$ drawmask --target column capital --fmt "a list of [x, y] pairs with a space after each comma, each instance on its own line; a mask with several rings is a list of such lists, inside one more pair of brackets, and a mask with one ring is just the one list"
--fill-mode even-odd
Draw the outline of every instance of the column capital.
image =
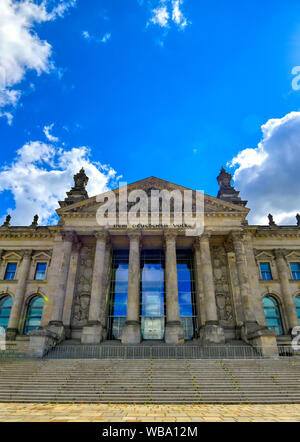
[[275, 248], [277, 249], [273, 249], [273, 252], [277, 260], [279, 258], [284, 258], [285, 260], [285, 254], [286, 250], [285, 249]]
[[166, 242], [169, 241], [176, 241], [176, 240], [178, 233], [171, 230], [169, 231], [165, 231], [164, 233], [164, 237]]
[[200, 243], [202, 242], [209, 241], [209, 238], [210, 240], [212, 233], [208, 231], [206, 232], [205, 232], [200, 236], [198, 238]]
[[27, 249], [23, 251], [23, 259], [26, 258], [26, 259], [30, 259], [32, 254], [32, 249]]
[[98, 241], [98, 239], [102, 239], [104, 240], [108, 239], [109, 235], [107, 231], [105, 230], [100, 230], [102, 231], [98, 231], [94, 232], [94, 236]]
[[242, 231], [237, 230], [235, 231], [231, 231], [230, 233], [230, 237], [234, 242], [237, 241], [243, 241], [244, 237], [244, 232]]
[[141, 236], [141, 232], [138, 230], [129, 230], [127, 233], [128, 236], [130, 241], [133, 240], [140, 240]]
[[75, 232], [73, 231], [64, 231], [61, 233], [62, 239], [65, 242], [75, 242], [75, 241], [77, 238], [77, 236]]

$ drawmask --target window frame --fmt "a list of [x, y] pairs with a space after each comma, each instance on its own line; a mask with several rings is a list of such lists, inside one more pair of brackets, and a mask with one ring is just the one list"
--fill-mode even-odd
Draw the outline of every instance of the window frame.
[[[45, 281], [47, 278], [47, 274], [49, 262], [45, 260], [36, 260], [34, 264], [34, 281]], [[37, 268], [39, 264], [45, 264], [46, 268], [45, 267], [44, 278], [42, 279], [38, 279], [36, 278], [37, 272]]]
[[[288, 262], [290, 271], [291, 277], [293, 281], [300, 281], [300, 260], [296, 261], [293, 260]], [[299, 278], [294, 278], [293, 272], [292, 269], [292, 264], [298, 264], [299, 266]]]
[[[269, 261], [259, 261], [259, 265], [260, 275], [261, 280], [266, 281], [270, 281], [274, 280], [272, 270], [271, 262]], [[262, 265], [263, 264], [268, 264], [269, 268], [269, 272], [263, 271], [265, 272], [263, 272], [261, 267]], [[264, 278], [263, 273], [268, 273], [270, 273], [270, 278]]]
[[264, 302], [263, 302], [265, 298], [269, 298], [273, 299], [276, 303], [277, 308], [278, 310], [281, 328], [281, 333], [276, 332], [278, 336], [281, 336], [285, 334], [285, 329], [281, 307], [281, 303], [276, 296], [272, 293], [266, 293], [262, 298], [262, 303], [266, 321], [266, 324], [269, 330], [274, 330], [274, 329], [269, 327], [267, 323], [267, 318], [265, 313], [265, 309]]
[[36, 298], [40, 298], [43, 299], [43, 304], [42, 313], [40, 319], [40, 323], [38, 327], [36, 329], [41, 326], [43, 318], [45, 303], [44, 295], [43, 297], [40, 293], [36, 293], [28, 299], [25, 306], [24, 315], [24, 321], [22, 330], [22, 334], [26, 336], [28, 336], [28, 333], [32, 330], [30, 330], [26, 333], [27, 322], [28, 318], [27, 318], [29, 307], [30, 309], [31, 304]]
[[[7, 260], [5, 263], [4, 275], [3, 276], [3, 281], [16, 281], [16, 277], [18, 268], [19, 266], [19, 262], [15, 260]], [[8, 272], [8, 266], [11, 264], [16, 264], [15, 272], [14, 273], [14, 277], [11, 279], [7, 279], [6, 276]], [[8, 273], [12, 273], [14, 272], [10, 272]]]
[[[9, 308], [10, 309], [8, 318], [7, 325], [6, 329], [5, 329], [6, 331], [8, 326], [11, 313], [11, 312], [13, 305], [14, 300], [12, 296], [8, 293], [5, 294], [2, 294], [4, 295], [0, 297], [0, 313], [1, 311], [1, 307], [2, 309], [1, 305], [2, 301], [6, 299], [6, 298], [10, 298], [11, 300], [11, 306], [7, 308]], [[0, 327], [1, 327], [6, 328], [2, 325], [0, 323]], [[7, 317], [5, 316], [4, 316], [2, 317]]]

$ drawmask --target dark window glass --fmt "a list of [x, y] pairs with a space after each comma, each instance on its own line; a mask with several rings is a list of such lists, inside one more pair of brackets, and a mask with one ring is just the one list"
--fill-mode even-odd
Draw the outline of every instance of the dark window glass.
[[31, 331], [39, 328], [41, 321], [43, 311], [44, 299], [43, 297], [38, 296], [33, 298], [32, 298], [28, 306], [27, 311], [24, 330], [24, 334], [28, 334]]
[[196, 324], [197, 320], [195, 300], [195, 284], [194, 280], [193, 257], [191, 251], [177, 250], [177, 265], [178, 287], [178, 295], [180, 316], [184, 331], [184, 336], [185, 340], [191, 340], [195, 335], [195, 331], [197, 328]]
[[165, 317], [164, 276], [164, 255], [162, 251], [158, 250], [144, 250], [141, 255], [141, 328], [142, 338], [145, 340], [161, 340], [164, 338], [165, 324]]
[[298, 321], [300, 325], [300, 296], [297, 296], [295, 299], [296, 309], [297, 315], [298, 317]]
[[126, 320], [127, 310], [128, 279], [129, 255], [128, 250], [124, 251], [115, 251], [113, 255], [111, 267], [110, 290], [109, 307], [108, 322], [107, 326], [108, 332], [108, 339], [121, 339], [122, 331]]
[[46, 271], [47, 267], [47, 263], [37, 263], [36, 268], [35, 276], [35, 280], [44, 280], [45, 278]]
[[11, 309], [12, 308], [13, 300], [11, 296], [4, 296], [0, 301], [0, 326], [7, 330]]
[[265, 313], [267, 327], [272, 330], [274, 330], [279, 334], [277, 335], [282, 335], [283, 333], [282, 323], [280, 313], [279, 307], [277, 302], [276, 299], [271, 296], [267, 296], [263, 298], [264, 313]]
[[296, 262], [294, 263], [290, 263], [292, 273], [294, 281], [295, 280], [300, 280], [300, 263]]
[[260, 265], [261, 275], [263, 280], [272, 280], [272, 275], [270, 265], [268, 262], [261, 262]]
[[7, 265], [4, 279], [7, 280], [14, 280], [16, 272], [17, 267], [17, 263], [8, 263]]

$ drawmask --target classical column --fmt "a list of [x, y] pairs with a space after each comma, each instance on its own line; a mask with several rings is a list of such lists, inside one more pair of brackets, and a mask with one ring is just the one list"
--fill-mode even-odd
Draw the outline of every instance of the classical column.
[[248, 271], [251, 296], [252, 311], [255, 312], [255, 317], [259, 324], [266, 326], [265, 316], [264, 311], [263, 305], [260, 294], [259, 275], [258, 276], [257, 266], [253, 250], [253, 246], [252, 237], [250, 233], [245, 235], [244, 242], [244, 246]]
[[225, 337], [223, 328], [219, 324], [217, 311], [213, 273], [209, 241], [210, 233], [205, 233], [199, 238], [200, 248], [202, 278], [204, 294], [205, 312], [206, 321], [200, 332], [200, 337], [204, 342], [221, 343], [225, 343]]
[[245, 323], [255, 323], [256, 321], [254, 314], [252, 310], [251, 301], [251, 293], [249, 283], [245, 251], [243, 241], [243, 234], [240, 232], [232, 232], [231, 236], [233, 241], [235, 255], [236, 257], [236, 262], [241, 295], [242, 303], [243, 304]]
[[233, 242], [234, 249], [241, 297], [244, 314], [244, 322], [241, 328], [241, 338], [255, 347], [259, 350], [263, 356], [277, 356], [278, 352], [276, 340], [276, 333], [267, 329], [267, 327], [259, 324], [256, 319], [253, 309], [251, 298], [253, 295], [249, 281], [249, 274], [247, 266], [247, 258], [244, 245], [244, 236], [243, 232], [237, 231], [231, 233], [231, 238]]
[[76, 279], [77, 274], [80, 251], [82, 244], [79, 240], [77, 243], [73, 244], [73, 246], [70, 263], [66, 292], [63, 315], [63, 324], [65, 328], [67, 338], [70, 338], [70, 328], [72, 309], [74, 298]]
[[295, 303], [290, 290], [289, 274], [286, 262], [285, 263], [284, 251], [281, 249], [275, 249], [274, 252], [275, 254], [277, 267], [279, 276], [282, 295], [284, 306], [286, 316], [289, 330], [289, 334], [294, 327], [299, 325], [297, 316]]
[[127, 318], [122, 333], [122, 344], [135, 344], [141, 342], [140, 317], [140, 236], [141, 236], [140, 232], [128, 232], [130, 246], [129, 257], [128, 287], [127, 310]]
[[73, 243], [76, 238], [74, 232], [62, 232], [62, 243], [58, 246], [58, 250], [53, 253], [52, 262], [53, 264], [53, 260], [58, 259], [59, 264], [59, 268], [55, 267], [55, 270], [59, 272], [55, 276], [52, 272], [52, 278], [56, 278], [57, 282], [55, 289], [56, 291], [49, 326], [57, 327], [61, 328], [63, 325], [62, 321], [63, 317], [64, 304], [65, 300], [68, 277], [69, 272], [71, 255]]
[[178, 291], [177, 265], [176, 248], [176, 234], [168, 231], [165, 235], [165, 280], [166, 288], [165, 286], [166, 302], [166, 319], [165, 342], [169, 344], [182, 344], [184, 341], [184, 331], [180, 319]]
[[95, 252], [93, 272], [91, 292], [88, 321], [88, 325], [83, 328], [81, 342], [87, 344], [96, 344], [101, 342], [102, 338], [101, 309], [103, 305], [103, 299], [105, 296], [104, 282], [105, 274], [105, 261], [108, 237], [108, 233], [104, 231], [96, 232], [96, 248]]
[[203, 290], [202, 274], [201, 265], [201, 258], [200, 245], [199, 240], [196, 240], [194, 244], [194, 263], [196, 283], [196, 302], [197, 308], [198, 324], [198, 328], [197, 332], [199, 332], [200, 327], [205, 325], [206, 318], [205, 313], [205, 308]]
[[24, 300], [25, 293], [26, 289], [26, 284], [29, 272], [31, 262], [31, 258], [32, 250], [25, 250], [18, 274], [18, 281], [14, 298], [13, 305], [11, 311], [7, 330], [6, 335], [7, 340], [15, 340], [16, 336], [18, 332], [20, 317]]

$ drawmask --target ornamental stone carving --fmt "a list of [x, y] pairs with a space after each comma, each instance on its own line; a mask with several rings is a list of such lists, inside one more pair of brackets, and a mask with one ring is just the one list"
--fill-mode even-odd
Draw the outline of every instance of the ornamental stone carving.
[[73, 305], [73, 313], [72, 315], [71, 324], [76, 327], [82, 327], [87, 324], [89, 308], [91, 288], [92, 284], [93, 264], [94, 259], [93, 258], [94, 252], [93, 247], [83, 246], [80, 252], [79, 262], [78, 266], [78, 270], [75, 293]]
[[227, 323], [231, 325], [234, 321], [233, 307], [231, 290], [230, 290], [228, 265], [226, 252], [224, 246], [212, 246], [212, 262], [213, 268], [214, 280], [216, 291], [216, 302], [218, 315], [218, 319]]

